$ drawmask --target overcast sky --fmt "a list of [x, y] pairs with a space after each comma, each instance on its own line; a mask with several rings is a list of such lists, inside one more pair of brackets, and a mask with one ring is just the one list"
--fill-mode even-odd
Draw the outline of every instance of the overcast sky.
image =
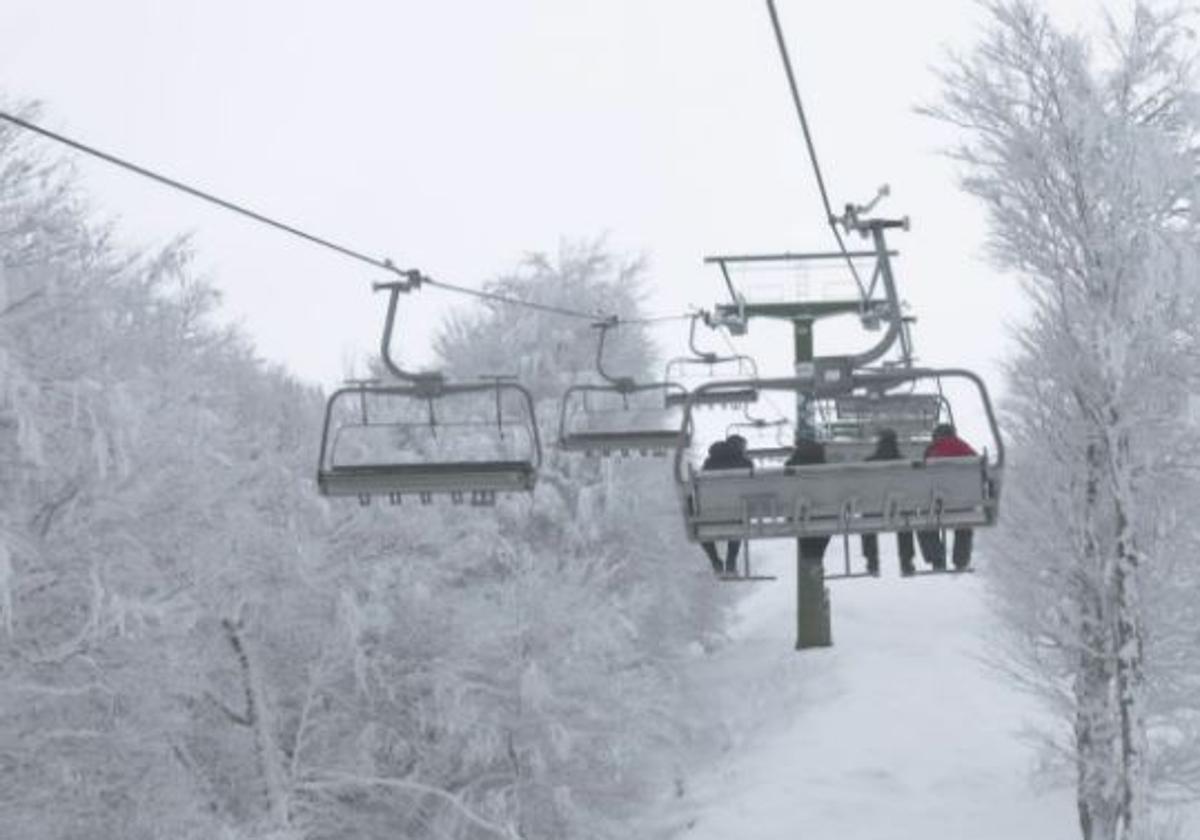
[[[459, 284], [477, 286], [517, 263], [525, 251], [554, 251], [561, 239], [606, 235], [614, 249], [648, 256], [652, 314], [723, 300], [720, 276], [701, 262], [710, 253], [832, 248], [763, 1], [751, 0], [514, 0], [464, 3], [187, 0], [6, 0], [0, 7], [0, 80], [8, 103], [41, 100], [45, 125], [353, 247]], [[900, 291], [919, 318], [915, 339], [923, 362], [976, 367], [999, 390], [997, 360], [1005, 351], [1005, 321], [1020, 312], [1016, 284], [986, 267], [981, 210], [956, 185], [953, 166], [937, 154], [955, 135], [912, 110], [939, 94], [933, 70], [948, 48], [970, 45], [982, 15], [969, 0], [862, 0], [854, 3], [777, 1], [833, 203], [865, 201], [886, 181], [893, 193], [880, 211], [913, 217], [912, 232], [896, 234]], [[284, 362], [300, 376], [327, 384], [376, 348], [384, 301], [368, 290], [378, 273], [91, 160], [76, 159], [97, 212], [115, 219], [130, 242], [159, 243], [178, 233], [193, 233], [200, 264], [268, 359]], [[429, 289], [408, 302], [402, 353], [423, 358], [431, 324], [461, 298]], [[781, 328], [755, 325], [750, 342], [765, 373], [786, 374], [792, 348]], [[1054, 0], [1054, 10], [1085, 21], [1098, 7], [1082, 0]], [[668, 356], [684, 341], [684, 325], [667, 325], [655, 334]]]

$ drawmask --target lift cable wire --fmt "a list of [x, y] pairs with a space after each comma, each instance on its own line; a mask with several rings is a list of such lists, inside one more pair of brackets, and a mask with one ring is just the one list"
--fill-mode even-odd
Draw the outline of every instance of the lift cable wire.
[[849, 253], [841, 233], [838, 228], [838, 218], [833, 212], [795, 77], [786, 44], [773, 0], [766, 0], [769, 13], [787, 78], [792, 98], [800, 123], [828, 223], [858, 288], [861, 297], [866, 300], [865, 287]]
[[694, 317], [694, 313], [690, 313], [668, 315], [652, 316], [629, 318], [618, 318], [616, 321], [617, 325], [636, 325], [660, 323], [681, 320], [689, 320]]
[[[389, 258], [379, 259], [269, 217], [248, 208], [196, 188], [79, 141], [75, 140], [4, 111], [0, 109], [0, 119], [91, 156], [260, 223], [333, 251], [343, 256], [400, 276], [416, 285], [425, 284], [482, 299], [594, 322], [607, 319], [603, 315], [515, 298], [491, 292], [469, 288], [431, 278], [416, 270], [399, 268]], [[646, 324], [664, 321], [689, 318], [690, 314], [625, 319], [613, 317], [607, 318], [617, 324]]]

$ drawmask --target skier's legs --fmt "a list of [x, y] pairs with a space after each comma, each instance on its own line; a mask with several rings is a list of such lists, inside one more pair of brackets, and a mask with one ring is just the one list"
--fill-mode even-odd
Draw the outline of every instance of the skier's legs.
[[913, 561], [915, 553], [913, 533], [910, 531], [901, 531], [897, 533], [897, 544], [901, 573], [905, 575], [913, 574], [915, 570]]
[[954, 542], [952, 552], [953, 564], [956, 569], [963, 569], [970, 565], [973, 542], [973, 531], [969, 529], [955, 529], [954, 534]]
[[728, 543], [725, 564], [725, 574], [737, 574], [737, 559], [740, 551], [741, 545], [740, 541], [733, 540]]
[[923, 530], [917, 532], [917, 541], [925, 561], [936, 569], [945, 569], [946, 563], [945, 548], [939, 530]]
[[878, 540], [876, 534], [863, 534], [861, 538], [862, 553], [866, 560], [866, 566], [868, 574], [877, 575], [879, 572], [879, 553]]

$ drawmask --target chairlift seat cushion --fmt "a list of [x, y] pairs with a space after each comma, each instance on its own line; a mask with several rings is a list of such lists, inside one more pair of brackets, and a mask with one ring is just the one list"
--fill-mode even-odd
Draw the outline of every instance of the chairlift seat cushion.
[[[752, 404], [757, 402], [759, 394], [758, 390], [754, 388], [724, 390], [718, 389], [698, 392], [693, 397], [693, 404], [698, 406], [736, 404]], [[690, 395], [688, 393], [668, 392], [665, 399], [665, 405], [669, 407], [681, 406], [687, 403]]]
[[536, 482], [536, 468], [529, 461], [500, 461], [338, 465], [319, 472], [318, 483], [321, 494], [332, 496], [352, 496], [395, 493], [488, 492], [530, 491]]

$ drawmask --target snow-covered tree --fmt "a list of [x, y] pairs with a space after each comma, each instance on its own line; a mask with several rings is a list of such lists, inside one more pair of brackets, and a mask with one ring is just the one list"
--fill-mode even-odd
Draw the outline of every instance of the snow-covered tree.
[[[683, 698], [674, 679], [684, 645], [714, 629], [720, 608], [674, 516], [660, 517], [647, 499], [670, 498], [665, 466], [620, 468], [551, 457], [537, 494], [466, 516], [455, 506], [367, 508], [319, 499], [312, 478], [320, 424], [320, 395], [259, 361], [243, 335], [212, 322], [218, 296], [194, 273], [184, 241], [145, 255], [118, 249], [74, 194], [69, 166], [37, 156], [11, 128], [0, 126], [0, 810], [13, 836], [310, 840], [346, 837], [458, 838], [616, 836], [679, 730], [673, 720]], [[536, 384], [543, 411], [579, 365], [590, 365], [592, 329], [548, 346], [527, 316], [491, 310], [449, 325], [442, 346], [449, 370], [463, 376], [494, 360], [539, 359], [523, 376]], [[633, 273], [597, 247], [562, 262], [537, 258], [498, 285], [511, 295], [594, 301], [598, 310], [635, 314]], [[645, 337], [634, 331], [616, 358], [634, 370], [647, 362]]]
[[1197, 787], [1197, 688], [1200, 670], [1194, 631], [1200, 583], [1196, 428], [1188, 423], [1188, 398], [1200, 385], [1200, 226], [1196, 151], [1200, 127], [1187, 30], [1179, 13], [1137, 1], [1127, 23], [1110, 19], [1102, 39], [1064, 33], [1028, 0], [986, 2], [992, 24], [978, 47], [945, 72], [946, 98], [930, 111], [962, 129], [967, 139], [953, 152], [964, 167], [964, 187], [984, 201], [990, 220], [990, 249], [997, 264], [1021, 276], [1032, 308], [1010, 365], [1007, 430], [1014, 452], [1005, 493], [1000, 551], [990, 571], [1001, 613], [1011, 631], [1012, 671], [1048, 698], [1065, 723], [1058, 745], [1074, 766], [1080, 829], [1087, 840], [1136, 840], [1152, 836], [1151, 804]]
[[[677, 679], [684, 647], [717, 629], [722, 609], [695, 549], [684, 541], [665, 462], [599, 461], [556, 451], [549, 442], [535, 497], [502, 503], [494, 516], [464, 522], [460, 516], [419, 512], [433, 533], [446, 533], [436, 563], [450, 578], [436, 591], [460, 630], [445, 669], [457, 698], [454, 715], [473, 722], [475, 763], [458, 766], [455, 787], [470, 779], [464, 797], [526, 838], [566, 836], [607, 837], [627, 832], [629, 815], [677, 750], [685, 701]], [[535, 395], [541, 428], [553, 434], [563, 388], [593, 376], [596, 332], [588, 322], [496, 303], [477, 313], [451, 319], [436, 343], [446, 369], [456, 380], [496, 371], [497, 360], [519, 363], [521, 379]], [[556, 258], [535, 255], [491, 286], [505, 295], [578, 310], [637, 315], [640, 264], [620, 262], [599, 243], [566, 244]], [[650, 345], [641, 328], [623, 328], [611, 357], [614, 370], [650, 379]]]

